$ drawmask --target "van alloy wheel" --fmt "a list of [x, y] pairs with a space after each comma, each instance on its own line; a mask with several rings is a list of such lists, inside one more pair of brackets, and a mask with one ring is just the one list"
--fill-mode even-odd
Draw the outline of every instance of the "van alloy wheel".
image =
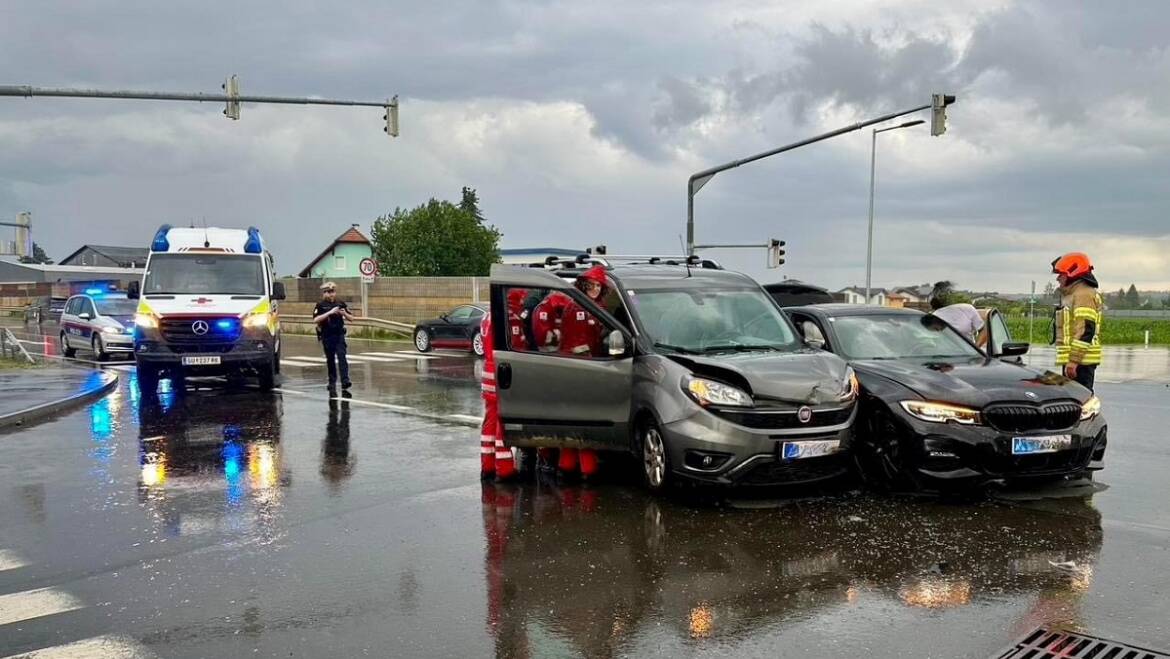
[[642, 435], [643, 460], [644, 472], [648, 487], [653, 490], [659, 490], [664, 486], [666, 479], [666, 458], [665, 449], [661, 434], [657, 427], [653, 424], [648, 424], [644, 429]]

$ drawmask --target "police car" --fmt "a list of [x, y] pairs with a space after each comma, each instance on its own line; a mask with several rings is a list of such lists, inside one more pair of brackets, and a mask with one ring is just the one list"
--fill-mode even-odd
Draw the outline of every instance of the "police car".
[[59, 337], [62, 351], [66, 357], [74, 357], [78, 350], [88, 350], [100, 361], [114, 354], [134, 355], [134, 319], [137, 301], [127, 299], [126, 293], [104, 291], [100, 289], [88, 289], [82, 294], [68, 298], [61, 315]]

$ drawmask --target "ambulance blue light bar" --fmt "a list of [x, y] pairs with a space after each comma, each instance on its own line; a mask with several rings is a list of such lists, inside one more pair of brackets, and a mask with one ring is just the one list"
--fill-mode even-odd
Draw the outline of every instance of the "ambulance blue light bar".
[[243, 249], [246, 253], [259, 254], [263, 252], [263, 250], [259, 230], [255, 227], [248, 227], [247, 232], [248, 237]]
[[167, 234], [172, 227], [168, 224], [165, 224], [160, 227], [156, 233], [151, 246], [151, 250], [155, 252], [165, 252], [169, 251], [169, 242], [167, 238]]

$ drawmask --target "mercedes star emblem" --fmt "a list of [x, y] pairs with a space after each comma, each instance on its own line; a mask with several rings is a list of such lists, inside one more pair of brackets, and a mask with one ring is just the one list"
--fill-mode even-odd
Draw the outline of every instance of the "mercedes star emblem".
[[209, 331], [209, 327], [206, 321], [198, 320], [192, 323], [192, 329], [193, 333], [200, 336], [205, 335]]
[[810, 407], [806, 406], [802, 406], [798, 411], [798, 418], [801, 423], [809, 423], [812, 418], [812, 411]]

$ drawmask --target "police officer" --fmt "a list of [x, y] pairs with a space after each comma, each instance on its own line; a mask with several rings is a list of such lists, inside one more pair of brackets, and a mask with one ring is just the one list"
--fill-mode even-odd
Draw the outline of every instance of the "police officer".
[[1093, 273], [1093, 266], [1085, 253], [1074, 252], [1063, 255], [1052, 262], [1052, 272], [1057, 275], [1061, 303], [1057, 310], [1054, 322], [1054, 337], [1057, 350], [1056, 364], [1063, 367], [1065, 376], [1076, 381], [1092, 391], [1094, 387], [1096, 370], [1102, 359], [1101, 338], [1103, 299], [1098, 291], [1099, 285]]
[[349, 367], [346, 354], [347, 348], [345, 337], [345, 321], [353, 321], [355, 317], [350, 314], [346, 303], [337, 299], [336, 286], [333, 282], [326, 282], [321, 286], [322, 300], [318, 302], [314, 310], [314, 322], [317, 328], [318, 338], [322, 344], [327, 363], [329, 389], [332, 391], [336, 388], [339, 372], [342, 388], [347, 390], [352, 386], [349, 375]]

